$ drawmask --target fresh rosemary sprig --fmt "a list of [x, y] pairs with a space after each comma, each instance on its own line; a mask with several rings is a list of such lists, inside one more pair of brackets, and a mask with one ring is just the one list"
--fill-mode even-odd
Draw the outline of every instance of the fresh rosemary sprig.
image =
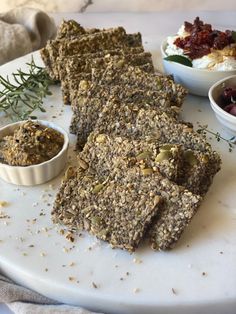
[[196, 131], [201, 134], [206, 135], [206, 133], [208, 133], [214, 136], [218, 142], [221, 140], [225, 141], [228, 144], [229, 148], [229, 152], [233, 152], [232, 151], [235, 146], [236, 142], [236, 138], [234, 137], [227, 139], [221, 136], [219, 132], [214, 132], [209, 130], [207, 125], [199, 125], [199, 129]]
[[31, 114], [36, 110], [40, 110], [42, 112], [46, 111], [43, 105], [43, 98], [52, 93], [49, 90], [49, 86], [55, 82], [49, 77], [49, 76], [44, 68], [36, 65], [33, 58], [30, 63], [25, 63], [29, 66], [29, 70], [27, 73], [19, 69], [14, 73], [12, 75], [12, 80], [10, 80], [8, 76], [5, 78], [0, 75], [0, 112], [4, 112], [14, 120], [23, 120], [29, 118], [37, 118]]

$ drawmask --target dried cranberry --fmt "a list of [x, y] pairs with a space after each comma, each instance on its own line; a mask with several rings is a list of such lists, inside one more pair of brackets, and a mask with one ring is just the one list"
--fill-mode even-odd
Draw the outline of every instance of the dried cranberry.
[[231, 103], [231, 104], [228, 105], [224, 107], [224, 110], [229, 113], [235, 116], [236, 116], [236, 104]]
[[192, 23], [185, 21], [184, 23], [184, 27], [185, 31], [190, 33], [192, 31], [193, 25]]
[[236, 101], [236, 88], [230, 87], [228, 87], [223, 90], [222, 95], [223, 104], [226, 105], [230, 104], [232, 101]]
[[217, 36], [214, 39], [212, 47], [215, 49], [219, 49], [220, 50], [224, 48], [226, 46], [230, 44], [228, 37], [225, 33], [218, 31], [218, 32]]
[[212, 30], [212, 26], [209, 24], [205, 24], [197, 17], [196, 17], [193, 24], [186, 22], [184, 23], [185, 31], [190, 33], [190, 35], [183, 38], [177, 38], [174, 43], [178, 47], [183, 49], [185, 54], [189, 56], [192, 59], [200, 58], [210, 53], [212, 48], [217, 49], [222, 49], [228, 45], [233, 42], [232, 31], [228, 30], [224, 32], [216, 30]]

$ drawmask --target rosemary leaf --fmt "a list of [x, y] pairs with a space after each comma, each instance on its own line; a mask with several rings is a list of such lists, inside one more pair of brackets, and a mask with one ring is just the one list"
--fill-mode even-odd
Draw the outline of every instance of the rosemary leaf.
[[28, 72], [23, 71], [19, 69], [14, 73], [12, 75], [12, 81], [10, 81], [9, 77], [3, 78], [5, 77], [0, 76], [0, 112], [4, 112], [10, 117], [14, 120], [23, 120], [32, 117], [32, 113], [37, 110], [39, 110], [42, 112], [46, 112], [46, 110], [43, 106], [43, 100], [47, 95], [51, 95], [51, 92], [49, 90], [49, 86], [55, 83], [49, 76], [44, 68], [36, 65], [33, 58], [30, 63], [26, 63], [29, 68]]

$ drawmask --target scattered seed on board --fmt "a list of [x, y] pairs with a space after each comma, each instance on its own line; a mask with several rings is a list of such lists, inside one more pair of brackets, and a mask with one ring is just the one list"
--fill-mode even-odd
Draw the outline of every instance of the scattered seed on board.
[[177, 293], [176, 289], [173, 288], [171, 289], [173, 294], [176, 295], [177, 295]]
[[97, 289], [98, 287], [98, 285], [93, 282], [92, 283], [93, 288]]
[[140, 292], [140, 288], [134, 288], [133, 291], [135, 294]]
[[0, 201], [0, 208], [3, 207], [9, 206], [7, 205], [10, 204], [6, 201]]

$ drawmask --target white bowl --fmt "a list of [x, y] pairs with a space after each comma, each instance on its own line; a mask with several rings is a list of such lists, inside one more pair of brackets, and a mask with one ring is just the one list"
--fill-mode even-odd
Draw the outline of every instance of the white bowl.
[[224, 110], [218, 105], [219, 99], [220, 96], [225, 87], [230, 86], [236, 86], [236, 75], [235, 75], [228, 77], [221, 80], [216, 83], [210, 88], [208, 96], [209, 96], [211, 106], [216, 116], [216, 117], [219, 121], [227, 130], [231, 135], [236, 136], [236, 116], [233, 115], [229, 113]]
[[229, 76], [236, 74], [236, 70], [221, 71], [217, 71], [204, 69], [198, 69], [186, 66], [182, 64], [176, 62], [164, 60], [165, 57], [167, 57], [165, 51], [168, 41], [164, 40], [161, 45], [161, 52], [163, 60], [163, 65], [165, 73], [173, 75], [175, 81], [185, 87], [191, 94], [201, 96], [207, 96], [209, 89], [213, 84], [222, 79]]
[[[55, 156], [51, 159], [42, 163], [36, 165], [26, 166], [11, 166], [6, 164], [0, 163], [0, 178], [7, 182], [12, 184], [29, 186], [41, 184], [46, 182], [57, 176], [61, 172], [65, 166], [67, 159], [67, 153], [69, 142], [68, 136], [66, 132], [60, 127], [51, 122], [40, 120], [34, 120], [43, 125], [54, 129], [58, 131], [63, 135], [64, 139], [64, 143], [62, 148], [60, 152]], [[20, 126], [24, 121], [14, 123], [10, 124], [0, 129], [0, 139], [7, 135], [13, 134], [14, 130]]]

